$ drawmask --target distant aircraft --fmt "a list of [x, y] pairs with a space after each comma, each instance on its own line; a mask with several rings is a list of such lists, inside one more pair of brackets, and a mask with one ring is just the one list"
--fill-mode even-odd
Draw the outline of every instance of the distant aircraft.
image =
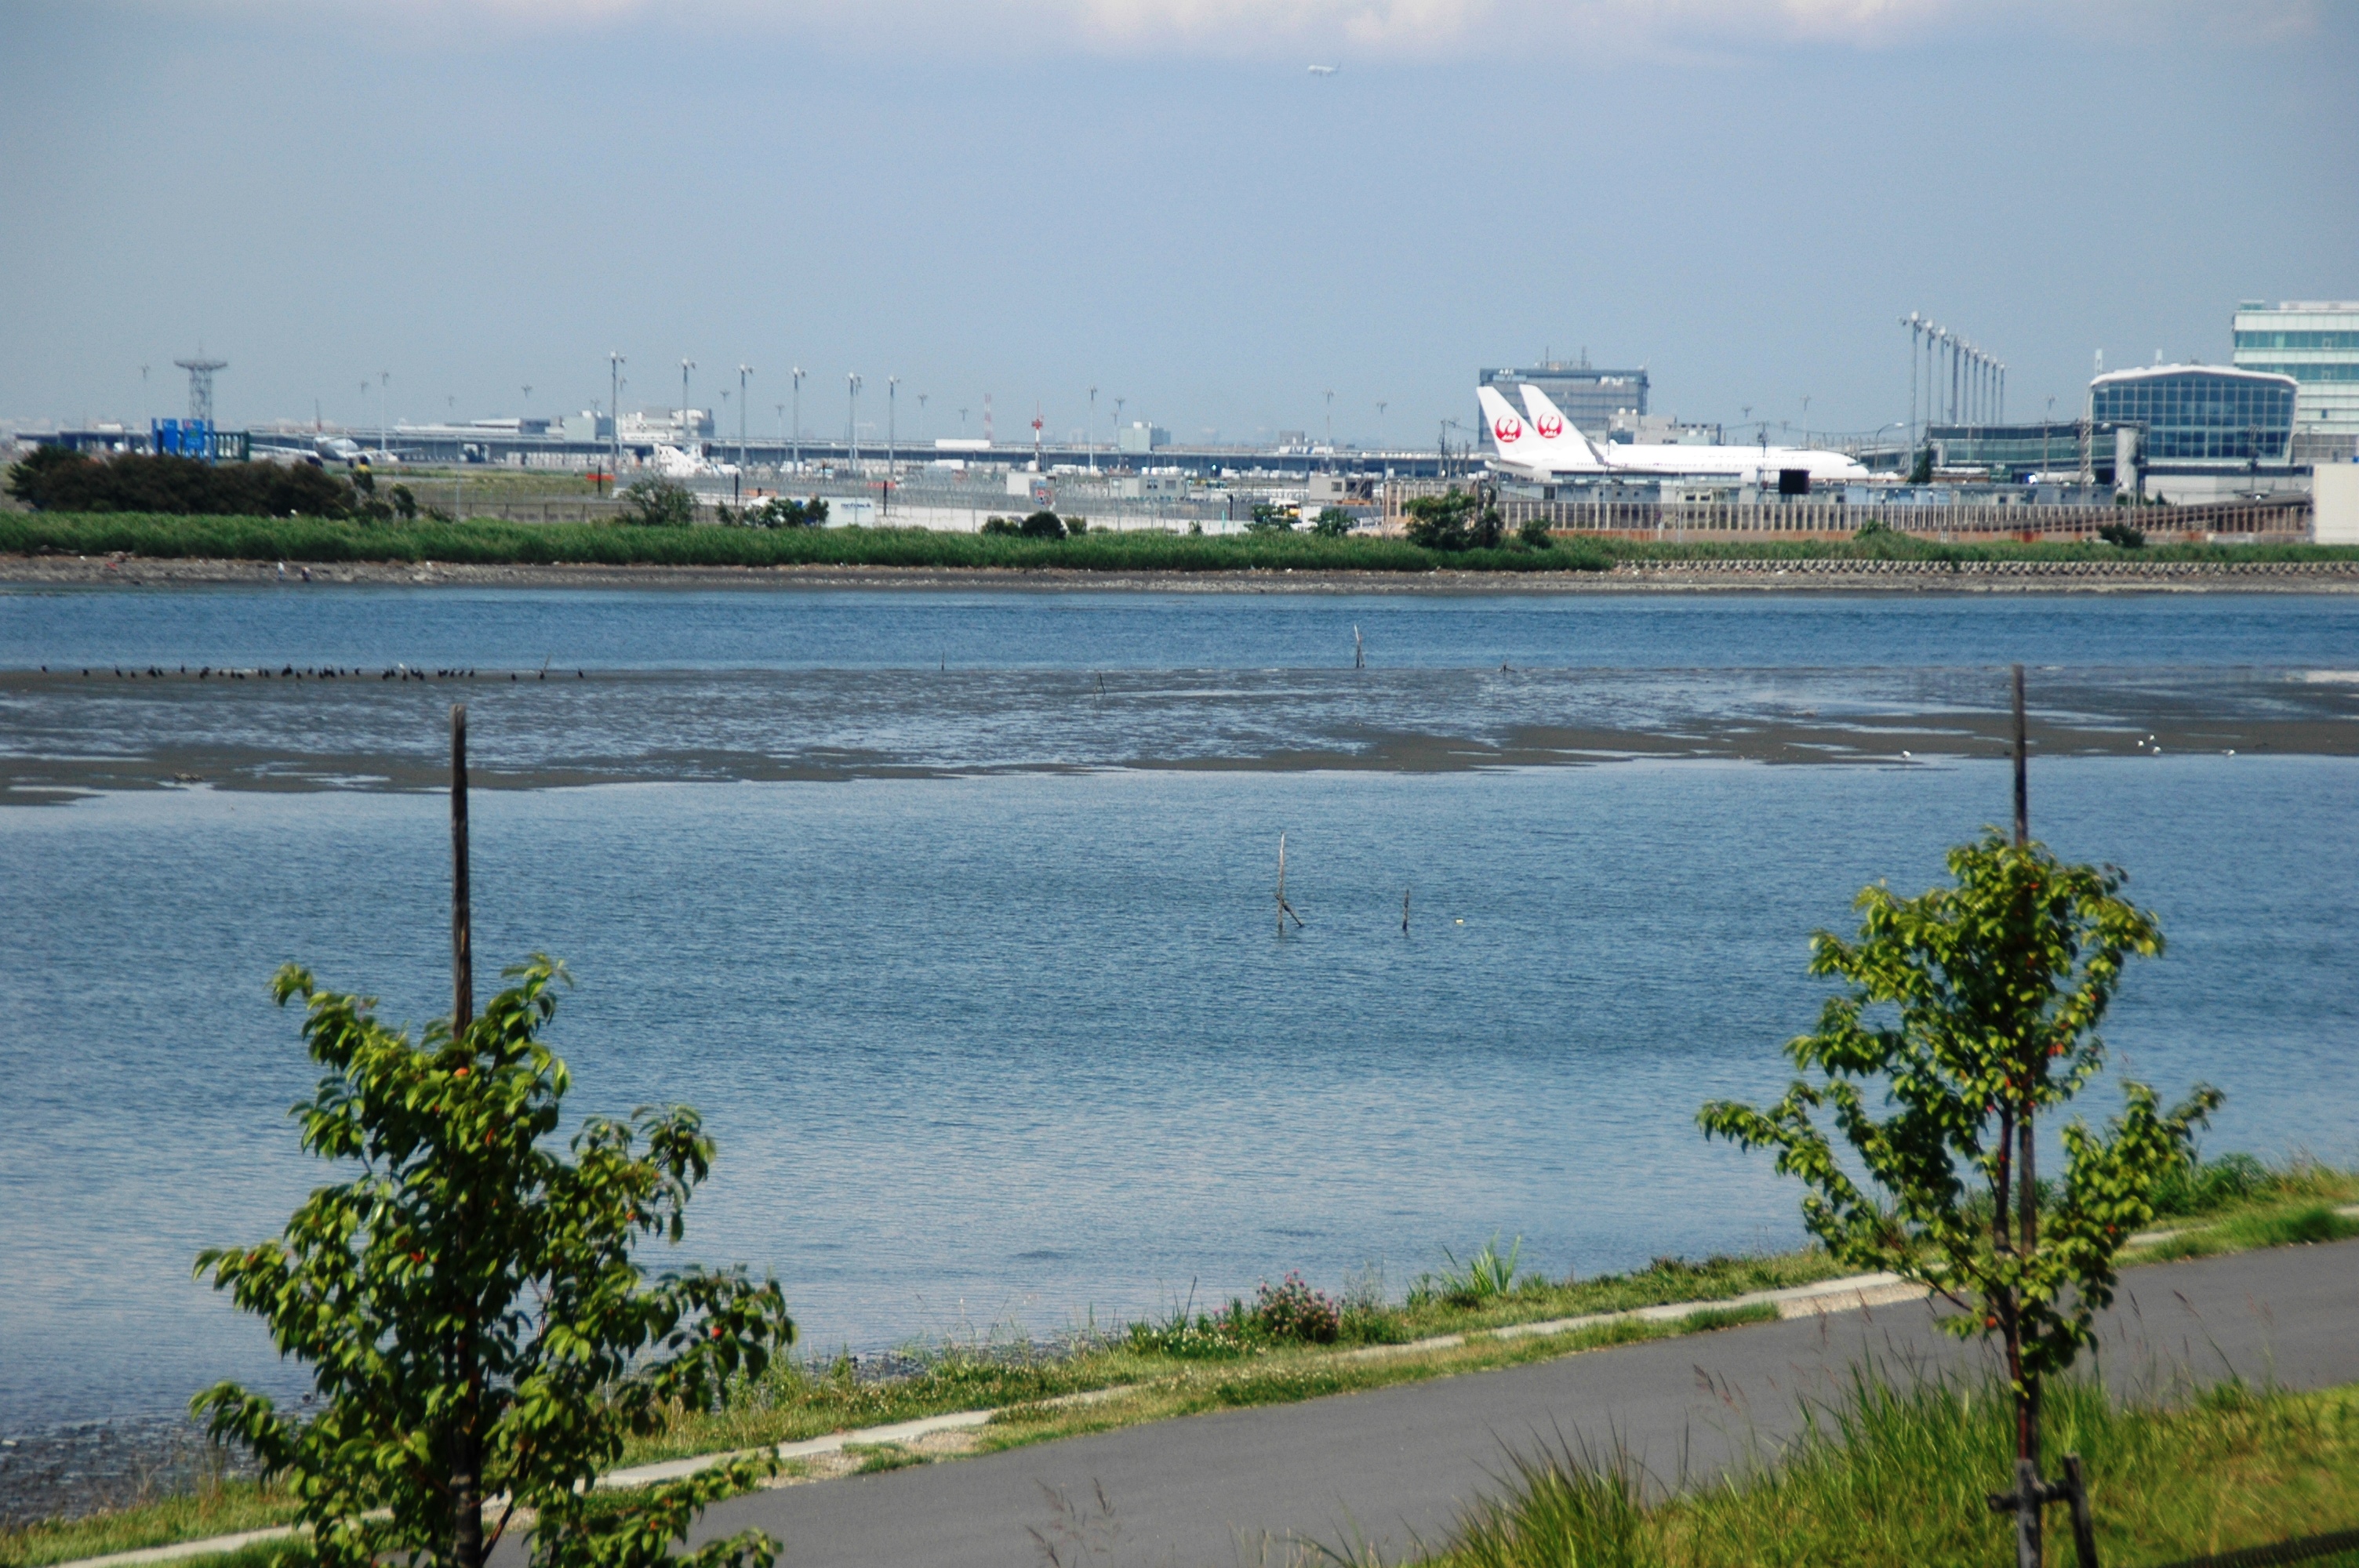
[[1307, 68], [1310, 74], [1321, 77], [1332, 76], [1340, 70], [1340, 65], [1327, 65], [1312, 64]]
[[683, 448], [667, 443], [656, 443], [651, 458], [651, 464], [661, 478], [686, 479], [706, 477], [728, 477], [737, 473], [736, 465], [713, 461], [704, 457], [699, 446]]
[[1874, 476], [1856, 460], [1840, 453], [1790, 447], [1591, 444], [1538, 386], [1525, 384], [1519, 389], [1530, 418], [1520, 416], [1494, 386], [1478, 387], [1478, 397], [1495, 450], [1494, 466], [1513, 474], [1544, 481], [1582, 476], [1678, 477], [1728, 477], [1752, 483], [1775, 483], [1783, 471], [1804, 470], [1814, 484], [1836, 481], [1865, 481]]

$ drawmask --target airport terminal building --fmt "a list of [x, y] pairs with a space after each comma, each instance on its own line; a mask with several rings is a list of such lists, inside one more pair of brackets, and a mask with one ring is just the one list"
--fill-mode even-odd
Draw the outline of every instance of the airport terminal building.
[[2105, 373], [2090, 383], [2089, 417], [2093, 443], [2113, 456], [2116, 486], [2178, 502], [2201, 502], [2302, 486], [2292, 455], [2299, 387], [2292, 375], [2245, 369], [2189, 364], [2168, 364]]
[[2303, 465], [2350, 460], [2359, 454], [2359, 301], [2288, 301], [2272, 308], [2259, 301], [2245, 301], [2234, 313], [2233, 362], [2241, 369], [2291, 377], [2299, 387], [2291, 460]]

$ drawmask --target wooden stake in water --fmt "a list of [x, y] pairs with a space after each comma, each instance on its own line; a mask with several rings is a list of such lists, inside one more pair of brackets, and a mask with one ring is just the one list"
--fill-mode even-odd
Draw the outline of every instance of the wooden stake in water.
[[2028, 842], [2027, 810], [2027, 749], [2025, 697], [2024, 666], [2018, 664], [2012, 666], [2011, 676], [2013, 711], [2015, 842], [2019, 847]]
[[1286, 836], [1282, 832], [1278, 850], [1277, 879], [1276, 894], [1277, 932], [1282, 935], [1285, 932], [1287, 920], [1290, 917], [1294, 919], [1297, 928], [1301, 928], [1303, 924], [1287, 900], [1285, 889], [1286, 867]]
[[1402, 909], [1401, 928], [1404, 935], [1408, 935], [1410, 928], [1410, 890], [1405, 887]]
[[1354, 644], [1354, 669], [1364, 669], [1364, 643], [1360, 628], [1356, 624], [1353, 628]]
[[451, 820], [452, 865], [451, 944], [453, 994], [452, 1033], [455, 1038], [472, 1021], [471, 902], [469, 867], [468, 780], [466, 760], [466, 709], [463, 704], [453, 704], [451, 712]]

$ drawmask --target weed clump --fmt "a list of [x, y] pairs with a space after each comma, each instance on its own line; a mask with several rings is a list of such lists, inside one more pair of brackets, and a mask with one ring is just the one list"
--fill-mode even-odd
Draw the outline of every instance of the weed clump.
[[1496, 1233], [1480, 1249], [1462, 1262], [1449, 1249], [1444, 1249], [1445, 1268], [1438, 1274], [1421, 1274], [1409, 1291], [1411, 1306], [1438, 1302], [1462, 1309], [1477, 1308], [1517, 1291], [1516, 1269], [1520, 1257], [1521, 1238], [1517, 1237], [1504, 1254], [1499, 1249]]
[[1253, 1314], [1254, 1324], [1260, 1333], [1274, 1340], [1308, 1344], [1333, 1344], [1339, 1336], [1342, 1314], [1338, 1303], [1309, 1286], [1299, 1272], [1289, 1272], [1276, 1289], [1265, 1282], [1258, 1286]]

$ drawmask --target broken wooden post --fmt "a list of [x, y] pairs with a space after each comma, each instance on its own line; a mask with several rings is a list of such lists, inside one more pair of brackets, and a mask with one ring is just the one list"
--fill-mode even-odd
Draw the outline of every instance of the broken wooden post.
[[2070, 1508], [2078, 1568], [2099, 1568], [2092, 1512], [2089, 1504], [2082, 1457], [2079, 1454], [2067, 1454], [2063, 1462], [2065, 1477], [2064, 1487]]
[[1410, 890], [1405, 887], [1402, 909], [1401, 928], [1404, 935], [1408, 935], [1410, 928]]
[[1286, 860], [1285, 850], [1286, 836], [1282, 831], [1278, 849], [1277, 878], [1276, 894], [1277, 932], [1282, 935], [1285, 931], [1287, 919], [1292, 917], [1299, 929], [1304, 925], [1286, 899], [1285, 885]]

